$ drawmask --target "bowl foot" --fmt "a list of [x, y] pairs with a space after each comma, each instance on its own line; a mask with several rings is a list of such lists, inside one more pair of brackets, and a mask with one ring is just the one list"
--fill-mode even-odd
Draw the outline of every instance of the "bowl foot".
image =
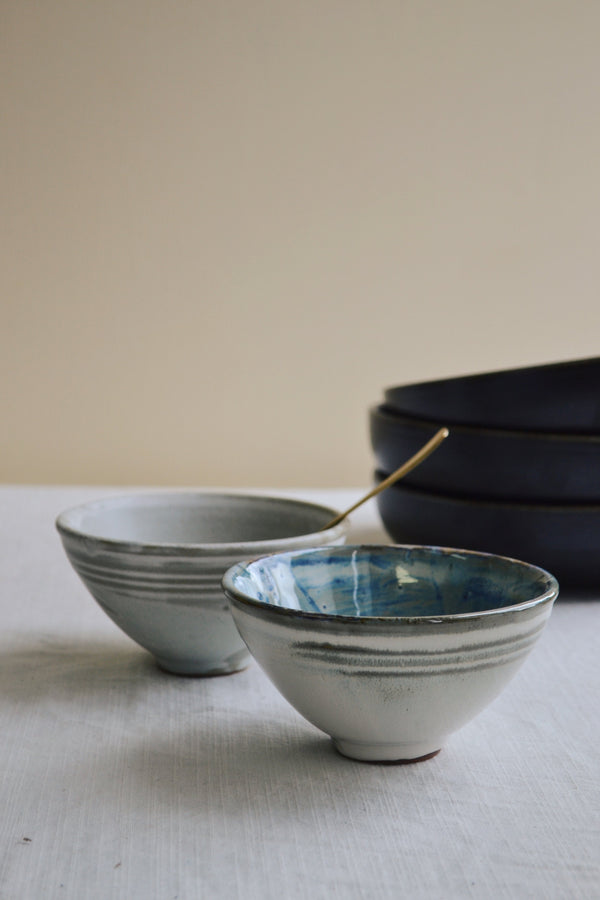
[[409, 764], [424, 761], [437, 755], [440, 751], [440, 747], [432, 749], [430, 744], [422, 743], [381, 744], [357, 742], [333, 738], [333, 742], [337, 751], [342, 755], [355, 760], [374, 763]]
[[209, 664], [203, 663], [196, 660], [186, 660], [168, 659], [156, 657], [155, 661], [160, 669], [170, 674], [192, 677], [209, 677], [229, 675], [244, 670], [249, 664], [249, 657], [244, 653], [241, 658], [230, 659], [222, 662]]

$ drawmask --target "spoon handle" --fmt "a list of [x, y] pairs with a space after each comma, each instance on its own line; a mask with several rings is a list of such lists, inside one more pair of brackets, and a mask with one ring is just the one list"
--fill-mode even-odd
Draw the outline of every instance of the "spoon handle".
[[448, 428], [443, 427], [418, 451], [390, 475], [369, 492], [346, 510], [335, 517], [319, 530], [324, 531], [338, 524], [358, 507], [396, 482], [415, 468], [427, 458], [442, 442], [449, 434]]

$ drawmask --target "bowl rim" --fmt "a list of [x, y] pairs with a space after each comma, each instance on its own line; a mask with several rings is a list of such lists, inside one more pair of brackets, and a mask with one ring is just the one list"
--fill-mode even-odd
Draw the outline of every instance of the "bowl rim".
[[331, 541], [344, 536], [348, 528], [346, 519], [329, 529], [285, 537], [251, 541], [181, 542], [132, 541], [95, 535], [77, 525], [76, 519], [83, 514], [112, 508], [117, 509], [124, 506], [137, 505], [168, 498], [220, 498], [251, 503], [256, 499], [274, 506], [281, 505], [321, 511], [328, 516], [324, 523], [338, 515], [339, 511], [323, 504], [287, 496], [278, 496], [249, 491], [243, 492], [219, 490], [157, 489], [110, 495], [72, 506], [62, 511], [55, 519], [55, 526], [60, 535], [90, 542], [97, 548], [124, 553], [145, 553], [191, 555], [228, 552], [264, 555], [272, 555], [268, 549], [279, 543], [300, 541], [305, 544], [320, 538]]
[[486, 425], [458, 423], [419, 416], [399, 408], [394, 408], [385, 402], [371, 405], [368, 410], [369, 422], [381, 421], [391, 427], [412, 427], [434, 432], [441, 427], [447, 427], [451, 434], [456, 433], [461, 435], [477, 437], [485, 440], [494, 439], [534, 442], [546, 442], [570, 445], [577, 443], [587, 445], [600, 444], [600, 432], [532, 430]]
[[[449, 493], [407, 483], [403, 480], [390, 485], [385, 492], [395, 491], [408, 494], [418, 498], [455, 505], [468, 506], [479, 510], [494, 509], [528, 513], [533, 514], [546, 514], [571, 516], [584, 515], [591, 515], [597, 518], [600, 514], [600, 501], [571, 503], [558, 500], [548, 501], [526, 499], [522, 500], [513, 500], [483, 496], [467, 496]], [[391, 474], [376, 468], [373, 472], [373, 480], [376, 485]], [[377, 495], [376, 502], [380, 502], [382, 497]]]
[[[229, 599], [240, 606], [271, 613], [275, 616], [333, 625], [337, 623], [354, 626], [359, 629], [375, 625], [441, 625], [503, 615], [524, 610], [555, 601], [560, 591], [558, 580], [551, 573], [541, 567], [516, 558], [488, 552], [441, 546], [421, 544], [347, 544], [337, 547], [319, 547], [268, 554], [236, 563], [225, 572], [222, 578], [222, 587]], [[235, 587], [233, 580], [238, 571], [252, 564], [275, 557], [337, 552], [349, 555], [355, 550], [382, 551], [415, 549], [435, 552], [449, 555], [472, 556], [499, 559], [540, 574], [546, 581], [547, 587], [542, 593], [528, 600], [502, 607], [471, 612], [442, 615], [391, 616], [351, 616], [311, 612], [279, 606], [252, 598]]]
[[474, 372], [464, 373], [406, 382], [400, 384], [388, 385], [385, 390], [390, 391], [427, 385], [437, 385], [449, 383], [482, 382], [506, 376], [511, 377], [515, 376], [576, 369], [600, 365], [600, 356], [594, 355], [560, 360], [556, 360], [531, 364], [519, 365]]
[[[587, 356], [579, 358], [479, 371], [466, 374], [456, 374], [430, 379], [391, 384], [385, 387], [383, 391], [384, 404], [401, 414], [411, 414], [410, 409], [403, 408], [403, 394], [425, 391], [429, 392], [441, 389], [460, 390], [471, 385], [482, 386], [489, 384], [511, 384], [517, 379], [534, 379], [547, 374], [551, 376], [565, 372], [585, 373], [591, 371], [600, 373], [600, 356]], [[573, 429], [567, 425], [551, 430], [539, 426], [531, 428], [524, 427], [521, 423], [507, 426], [485, 425], [470, 418], [446, 416], [443, 424], [449, 427], [453, 426], [497, 428], [506, 431], [523, 431], [529, 434], [533, 432], [549, 435], [559, 434], [596, 436], [599, 432], [599, 428], [591, 427]], [[422, 419], [431, 421], [430, 415]]]

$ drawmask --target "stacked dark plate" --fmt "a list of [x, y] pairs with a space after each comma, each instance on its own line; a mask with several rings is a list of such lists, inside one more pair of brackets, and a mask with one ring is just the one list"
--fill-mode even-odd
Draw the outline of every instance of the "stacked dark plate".
[[450, 435], [429, 458], [400, 482], [378, 495], [377, 503], [384, 526], [394, 541], [476, 549], [519, 558], [546, 568], [560, 580], [562, 588], [600, 589], [600, 357], [392, 387], [384, 392], [384, 402], [370, 410], [370, 435], [376, 463], [376, 480], [382, 480], [422, 446], [441, 426], [448, 426]]

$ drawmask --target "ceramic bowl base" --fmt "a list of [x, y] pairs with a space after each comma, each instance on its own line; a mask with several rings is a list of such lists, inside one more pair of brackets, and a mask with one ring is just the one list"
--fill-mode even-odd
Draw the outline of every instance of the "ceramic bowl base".
[[158, 667], [169, 674], [192, 677], [209, 677], [229, 675], [244, 670], [250, 664], [250, 658], [247, 652], [243, 651], [239, 654], [235, 654], [219, 663], [213, 661], [208, 663], [196, 660], [190, 660], [170, 659], [154, 657]]
[[343, 756], [359, 761], [377, 763], [411, 764], [432, 758], [440, 752], [440, 747], [432, 748], [430, 744], [422, 743], [381, 744], [357, 742], [333, 738], [333, 743], [337, 751]]

